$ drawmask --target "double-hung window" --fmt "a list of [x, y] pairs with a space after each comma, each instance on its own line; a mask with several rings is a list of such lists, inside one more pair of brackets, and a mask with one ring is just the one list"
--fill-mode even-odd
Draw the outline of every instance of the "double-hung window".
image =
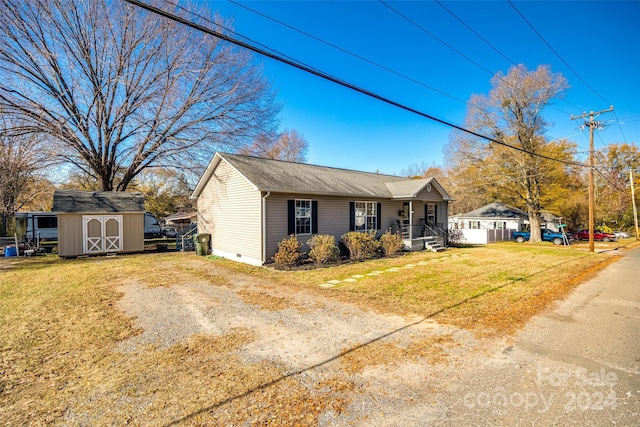
[[311, 234], [312, 230], [312, 204], [311, 200], [299, 200], [295, 199], [295, 234]]
[[377, 230], [377, 220], [378, 216], [377, 207], [377, 202], [372, 202], [358, 201], [354, 203], [355, 215], [355, 231], [362, 231]]

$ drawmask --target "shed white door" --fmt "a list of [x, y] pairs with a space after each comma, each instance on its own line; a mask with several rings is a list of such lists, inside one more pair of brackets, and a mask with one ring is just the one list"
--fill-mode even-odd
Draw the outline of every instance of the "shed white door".
[[90, 254], [94, 253], [117, 252], [122, 251], [122, 215], [83, 215], [83, 253]]

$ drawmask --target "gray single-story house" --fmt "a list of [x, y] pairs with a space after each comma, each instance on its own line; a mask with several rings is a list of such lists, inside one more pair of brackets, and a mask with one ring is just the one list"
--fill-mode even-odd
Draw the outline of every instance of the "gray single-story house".
[[306, 242], [315, 234], [332, 234], [338, 242], [343, 234], [350, 231], [375, 231], [380, 234], [387, 230], [402, 231], [405, 244], [414, 249], [425, 248], [424, 235], [438, 235], [441, 240], [445, 240], [450, 196], [434, 178], [412, 179], [401, 177], [217, 152], [193, 191], [192, 198], [197, 200], [198, 220], [198, 233], [211, 233], [211, 250], [212, 254], [255, 265], [262, 265], [270, 261], [278, 248], [278, 243], [291, 234], [295, 234], [300, 242]]
[[62, 257], [74, 257], [84, 255], [97, 255], [101, 254], [142, 252], [144, 248], [144, 194], [135, 192], [101, 192], [66, 190], [56, 190], [54, 194], [53, 207], [52, 211], [58, 214], [58, 254]]

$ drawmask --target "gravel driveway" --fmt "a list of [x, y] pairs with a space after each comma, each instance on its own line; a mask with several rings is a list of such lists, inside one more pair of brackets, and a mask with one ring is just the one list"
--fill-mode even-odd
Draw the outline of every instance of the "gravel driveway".
[[255, 339], [241, 348], [240, 355], [247, 363], [266, 360], [283, 367], [286, 374], [301, 377], [308, 384], [318, 383], [330, 375], [339, 375], [356, 384], [347, 410], [340, 415], [329, 414], [321, 420], [323, 425], [370, 425], [374, 419], [377, 425], [412, 425], [416, 419], [431, 420], [444, 417], [447, 409], [434, 400], [434, 393], [447, 387], [446, 378], [459, 367], [462, 360], [481, 344], [467, 331], [438, 323], [432, 319], [408, 318], [365, 311], [349, 304], [326, 299], [320, 295], [270, 283], [250, 276], [227, 272], [228, 285], [216, 286], [205, 281], [199, 282], [190, 281], [166, 287], [150, 287], [144, 283], [130, 282], [120, 288], [124, 295], [118, 308], [135, 318], [135, 326], [141, 329], [142, 333], [122, 343], [121, 351], [135, 351], [150, 343], [165, 347], [184, 341], [194, 334], [226, 334], [238, 328], [250, 329], [255, 335]]
[[[573, 361], [565, 358], [559, 364], [550, 364], [548, 356], [527, 348], [525, 343], [558, 328], [540, 329], [535, 319], [520, 334], [500, 339], [480, 339], [468, 331], [439, 323], [437, 319], [411, 318], [365, 311], [353, 305], [328, 298], [320, 291], [278, 285], [251, 276], [220, 270], [226, 280], [222, 285], [213, 285], [207, 280], [199, 281], [193, 277], [170, 286], [150, 288], [147, 284], [132, 281], [120, 287], [123, 294], [119, 308], [135, 318], [135, 325], [143, 331], [120, 345], [123, 352], [137, 351], [149, 344], [166, 347], [183, 342], [195, 334], [223, 335], [239, 329], [252, 331], [253, 339], [238, 350], [237, 357], [247, 363], [266, 361], [280, 367], [284, 378], [294, 378], [310, 390], [330, 377], [344, 379], [355, 386], [344, 394], [346, 405], [340, 413], [324, 412], [317, 420], [317, 424], [325, 426], [356, 425], [360, 426], [505, 425], [632, 425], [639, 411], [640, 391], [626, 386], [638, 383], [637, 358], [632, 361], [636, 369], [619, 370], [612, 364], [587, 364], [584, 356]], [[579, 399], [585, 390], [560, 387], [548, 378], [543, 388], [539, 383], [540, 373], [578, 372], [581, 366], [597, 371], [601, 365], [608, 375], [612, 370], [621, 381], [608, 387], [587, 387], [590, 398], [603, 391], [618, 393], [618, 406], [595, 411], [580, 410], [581, 400], [576, 401], [577, 411], [569, 411], [559, 403], [541, 400], [547, 396], [556, 395], [570, 403], [571, 392]], [[581, 297], [578, 291], [544, 316], [554, 318], [556, 312]], [[625, 304], [636, 310], [640, 303], [634, 299]], [[189, 417], [178, 420], [178, 424], [193, 424]], [[589, 326], [581, 326], [581, 332], [569, 333], [578, 337]], [[554, 412], [540, 412], [554, 403]]]

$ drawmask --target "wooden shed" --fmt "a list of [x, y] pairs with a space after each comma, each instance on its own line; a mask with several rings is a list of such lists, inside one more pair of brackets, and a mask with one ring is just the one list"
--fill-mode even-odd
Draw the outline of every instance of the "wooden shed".
[[144, 248], [144, 194], [135, 192], [101, 192], [66, 190], [58, 190], [54, 192], [53, 211], [58, 215], [58, 254], [62, 257], [74, 257], [84, 255], [97, 255], [101, 254], [142, 252]]

